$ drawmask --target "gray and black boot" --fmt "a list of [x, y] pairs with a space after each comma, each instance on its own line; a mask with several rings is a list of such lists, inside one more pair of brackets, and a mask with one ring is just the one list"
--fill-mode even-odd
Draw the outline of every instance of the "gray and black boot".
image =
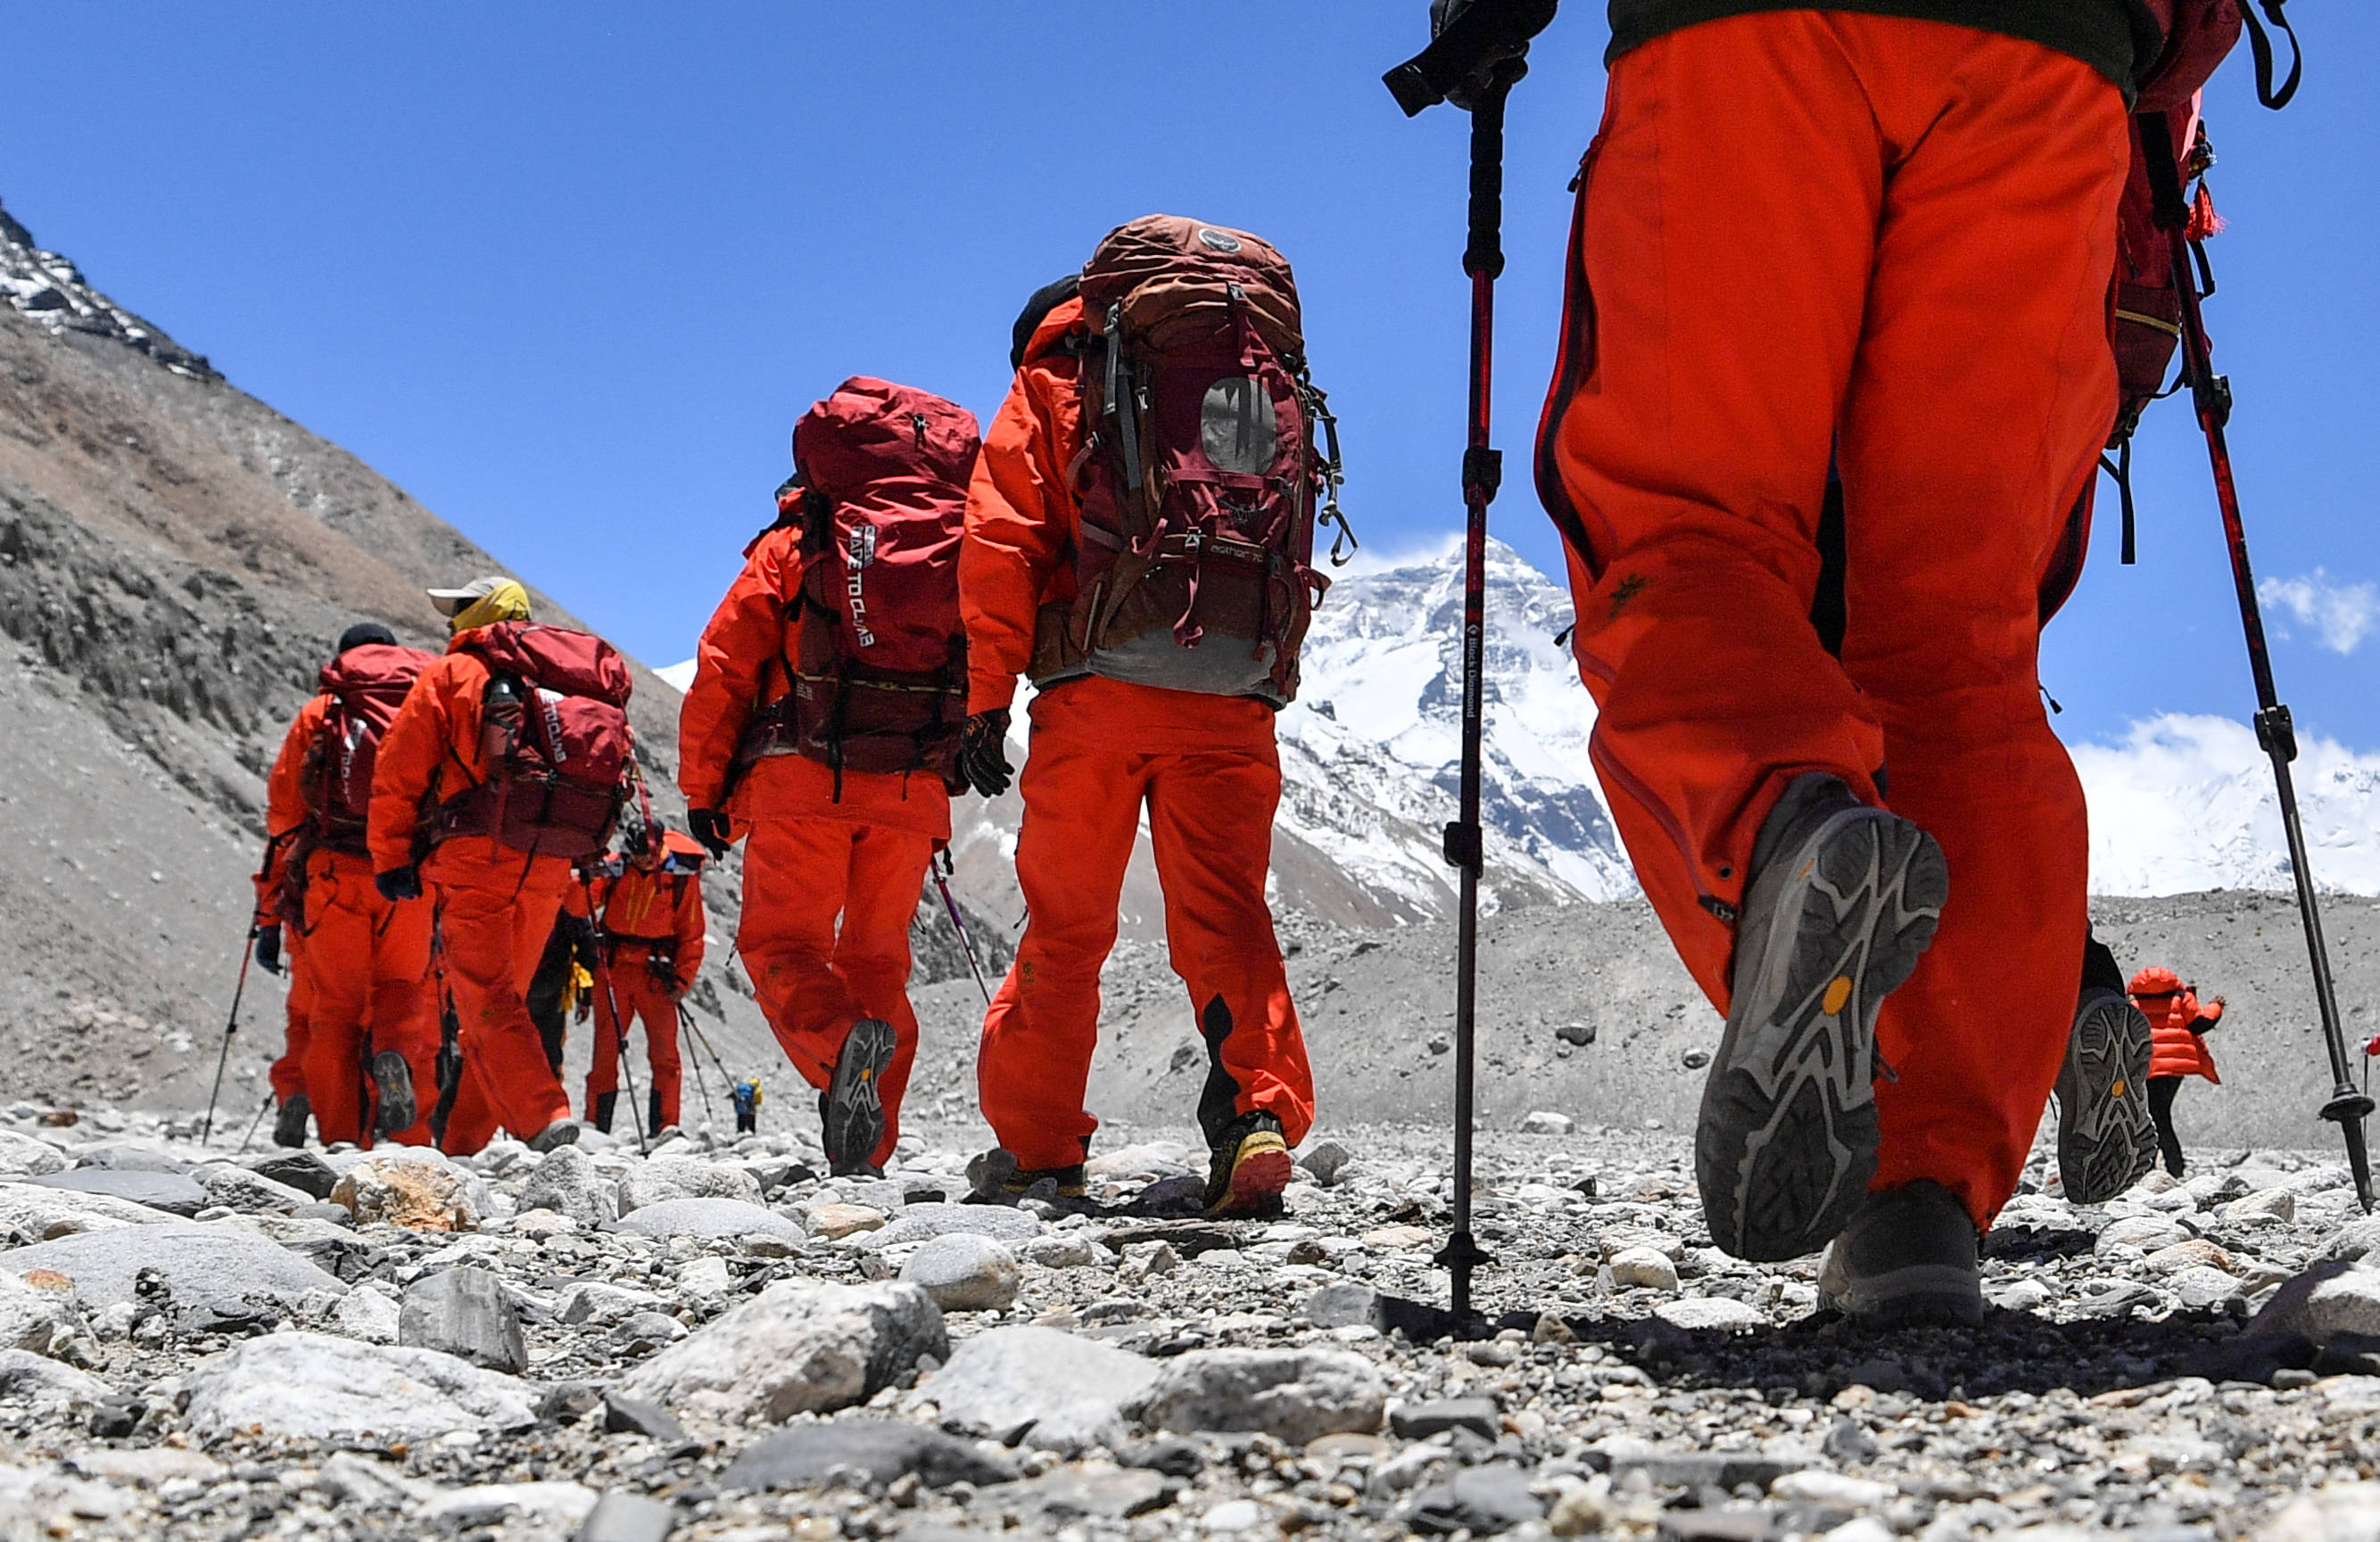
[[1812, 772], [1793, 779], [1766, 820], [1755, 842], [1730, 969], [1731, 1008], [1704, 1089], [1696, 1136], [1696, 1174], [1708, 1225], [1718, 1246], [1739, 1258], [1772, 1262], [1814, 1253], [1851, 1219], [1876, 1169], [1878, 1145], [1874, 1026], [1882, 999], [1907, 979], [1934, 935], [1947, 892], [1947, 867], [1936, 841], [1910, 821], [1860, 801], [1838, 776]]
[[2058, 1167], [2065, 1197], [2071, 1204], [2098, 1205], [2124, 1192], [2143, 1177], [2157, 1160], [2157, 1138], [2146, 1087], [2152, 1050], [2152, 1027], [2146, 1016], [2120, 991], [2098, 986], [2082, 992], [2056, 1084]]
[[390, 1135], [409, 1128], [418, 1120], [418, 1104], [409, 1065], [400, 1052], [384, 1050], [372, 1055], [369, 1069], [377, 1095], [377, 1131], [382, 1136]]
[[274, 1145], [284, 1147], [299, 1148], [306, 1145], [308, 1125], [310, 1118], [310, 1105], [307, 1094], [302, 1091], [294, 1094], [281, 1105], [276, 1113], [273, 1135]]
[[1963, 1206], [1949, 1190], [1930, 1180], [1922, 1180], [1867, 1197], [1827, 1252], [1816, 1285], [1822, 1302], [1862, 1326], [1877, 1329], [1976, 1324], [1983, 1317], [1976, 1228]]
[[884, 1134], [885, 1119], [879, 1085], [896, 1050], [896, 1037], [891, 1024], [877, 1018], [860, 1018], [846, 1034], [826, 1089], [820, 1095], [823, 1148], [832, 1174], [843, 1175], [872, 1171], [872, 1157]]

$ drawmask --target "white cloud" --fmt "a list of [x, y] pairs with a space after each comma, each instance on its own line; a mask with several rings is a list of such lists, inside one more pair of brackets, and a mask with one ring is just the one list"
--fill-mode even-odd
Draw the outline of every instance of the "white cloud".
[[[2078, 745], [2071, 751], [2090, 805], [2091, 891], [2114, 894], [2168, 894], [2219, 888], [2289, 889], [2292, 884], [2268, 760], [2247, 724], [2217, 716], [2167, 714], [2133, 724], [2120, 745]], [[2293, 770], [2315, 880], [2325, 890], [2380, 894], [2380, 754], [2357, 753], [2331, 740], [2306, 735]]]
[[2301, 625], [2317, 629], [2324, 647], [2342, 655], [2350, 654], [2380, 623], [2380, 587], [2369, 582], [2332, 581], [2320, 566], [2310, 574], [2286, 579], [2266, 578], [2260, 581], [2256, 589], [2262, 602], [2286, 610]]

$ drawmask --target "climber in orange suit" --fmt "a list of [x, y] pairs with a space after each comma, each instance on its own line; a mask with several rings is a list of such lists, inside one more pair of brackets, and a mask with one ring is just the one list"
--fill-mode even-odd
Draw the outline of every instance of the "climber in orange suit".
[[[2012, 1192], [2069, 1036], [2086, 922], [2084, 802], [2039, 698], [2037, 582], [2114, 420], [2117, 387], [2106, 325], [2118, 198], [2131, 158], [2125, 103], [2138, 42], [2118, 0], [2082, 0], [2034, 18], [1985, 4], [1931, 7], [1974, 23], [1767, 6], [1703, 21], [1710, 7], [1647, 5], [1614, 48], [1602, 126], [1581, 170], [1564, 335], [1538, 443], [1538, 488], [1568, 542], [1580, 673], [1600, 706], [1590, 752], [1643, 885], [1695, 980], [1729, 1017], [1698, 1128], [1697, 1172], [1715, 1239], [1742, 1257], [1780, 1259], [1836, 1245], [1821, 1291], [1860, 1321], [1979, 1317], [1975, 1236]], [[1809, 624], [1820, 562], [1815, 536], [1831, 455], [1847, 493], [1847, 627], [1838, 662]]]
[[2149, 1102], [2161, 1154], [2169, 1175], [2178, 1178], [2185, 1173], [2185, 1158], [2171, 1114], [2175, 1097], [2185, 1080], [2195, 1075], [2219, 1086], [2215, 1061], [2203, 1037], [2219, 1023], [2227, 1008], [2220, 996], [2203, 1006], [2194, 986], [2185, 985], [2174, 972], [2161, 965], [2141, 969], [2130, 981], [2127, 994], [2150, 1023], [2152, 1050], [2148, 1079]]
[[[1116, 938], [1118, 900], [1144, 808], [1163, 893], [1170, 963], [1185, 986], [1210, 1065], [1196, 1113], [1213, 1155], [1208, 1204], [1219, 1211], [1262, 1208], [1274, 1200], [1290, 1175], [1288, 1149], [1305, 1137], [1314, 1119], [1313, 1080], [1264, 891], [1281, 781], [1272, 707], [1255, 698], [1203, 694], [1087, 675], [1044, 683], [1029, 707], [1033, 731], [1019, 788], [1026, 807], [1015, 856], [1029, 918], [1014, 963], [986, 1018], [978, 1069], [982, 1111], [1027, 1185], [1044, 1176], [1076, 1193], [1096, 1121], [1084, 1103], [1097, 1033], [1099, 971]], [[988, 796], [1006, 783], [1003, 742], [1018, 676], [1029, 668], [1040, 612], [1076, 597], [1071, 552], [1080, 514], [1066, 477], [1083, 444], [1069, 336], [1084, 326], [1079, 298], [1051, 307], [1029, 333], [1013, 386], [988, 433], [970, 492], [959, 580], [971, 662], [968, 774]]]
[[600, 1130], [610, 1133], [619, 1081], [618, 1062], [628, 1023], [642, 1022], [650, 1077], [646, 1129], [657, 1133], [679, 1123], [682, 1075], [677, 1004], [698, 973], [705, 951], [705, 927], [699, 872], [703, 852], [698, 844], [677, 832], [655, 828], [628, 856], [573, 888], [566, 905], [570, 915], [594, 919], [601, 966], [593, 991], [594, 1029], [583, 1112]]
[[[788, 660], [799, 659], [804, 556], [799, 524], [780, 524], [747, 547], [746, 565], [704, 629], [680, 720], [680, 781], [695, 834], [720, 856], [733, 834], [747, 839], [737, 948], [766, 1020], [795, 1069], [821, 1094], [829, 1163], [840, 1172], [883, 1166], [898, 1142], [900, 1108], [916, 1056], [918, 1025], [906, 991], [912, 963], [908, 934], [933, 852], [950, 836], [950, 793], [935, 774], [836, 771], [803, 753], [766, 753], [737, 775], [738, 751], [757, 714], [786, 699]], [[832, 1107], [837, 1073], [881, 1059], [871, 1078], [881, 1132], [845, 1138]], [[889, 1028], [890, 1043], [854, 1046], [855, 1037]]]
[[[393, 701], [433, 655], [395, 644], [387, 629], [368, 624], [350, 629], [322, 674], [322, 691], [308, 701], [291, 723], [269, 777], [267, 823], [276, 852], [267, 908], [289, 935], [293, 1029], [289, 1047], [297, 1075], [276, 1064], [276, 1092], [285, 1081], [307, 1099], [321, 1141], [370, 1146], [379, 1133], [407, 1144], [429, 1144], [428, 1102], [416, 1090], [433, 1087], [436, 1024], [429, 975], [430, 919], [421, 907], [393, 905], [375, 891], [359, 814], [366, 788], [343, 796], [340, 761], [357, 747], [334, 742], [359, 720], [338, 706], [341, 694], [377, 689]], [[302, 1005], [303, 1035], [293, 1028]]]
[[[480, 711], [492, 675], [484, 662], [451, 650], [423, 670], [381, 744], [370, 809], [369, 844], [376, 881], [383, 894], [420, 896], [426, 883], [435, 905], [399, 904], [436, 923], [443, 984], [456, 1011], [462, 1079], [440, 1144], [446, 1152], [467, 1155], [482, 1149], [500, 1126], [540, 1151], [576, 1140], [580, 1132], [526, 1005], [526, 992], [548, 934], [574, 880], [569, 859], [516, 851], [483, 834], [457, 834], [419, 854], [416, 834], [437, 803], [488, 780]], [[431, 591], [433, 600], [459, 607], [450, 613], [455, 643], [473, 628], [528, 617], [528, 597], [517, 583], [482, 581], [484, 592]]]

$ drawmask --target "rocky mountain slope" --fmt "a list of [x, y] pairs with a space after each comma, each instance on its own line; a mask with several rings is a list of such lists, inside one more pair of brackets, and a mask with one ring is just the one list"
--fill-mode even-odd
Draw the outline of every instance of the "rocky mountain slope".
[[[503, 569], [492, 557], [363, 463], [241, 392], [165, 333], [98, 292], [67, 259], [40, 249], [22, 225], [0, 212], [0, 827], [16, 856], [0, 867], [0, 923], [18, 942], [0, 967], [0, 1085], [18, 1095], [188, 1106], [203, 1100], [229, 1003], [262, 827], [263, 775], [333, 639], [356, 619], [379, 619], [413, 643], [437, 648], [443, 630], [420, 589]], [[732, 962], [733, 872], [710, 882], [717, 966], [694, 998], [736, 1074], [783, 1068]], [[261, 1068], [280, 1044], [279, 987], [252, 973], [225, 1103], [245, 1111], [262, 1095]], [[655, 799], [673, 815], [676, 695], [639, 666], [632, 715]], [[921, 912], [920, 961], [929, 978], [965, 971], [938, 912]], [[540, 614], [567, 624], [569, 612], [540, 593]]]

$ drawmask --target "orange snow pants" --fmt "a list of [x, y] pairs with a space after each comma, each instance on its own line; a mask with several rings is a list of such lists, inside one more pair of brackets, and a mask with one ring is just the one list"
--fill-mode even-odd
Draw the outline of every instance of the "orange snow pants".
[[419, 902], [390, 903], [379, 896], [368, 858], [320, 848], [308, 860], [304, 954], [310, 996], [303, 1079], [322, 1143], [373, 1144], [378, 1094], [368, 1084], [370, 1056], [390, 1050], [404, 1055], [413, 1078], [418, 1113], [413, 1124], [391, 1137], [405, 1144], [430, 1144], [427, 1116], [435, 1101], [434, 1062], [439, 1041], [434, 992], [430, 984], [431, 907]]
[[[1720, 1007], [1754, 836], [1787, 780], [1828, 771], [1933, 833], [1948, 859], [1949, 895], [1932, 950], [1879, 1016], [1880, 1189], [1933, 1178], [1986, 1225], [2013, 1189], [2070, 1030], [2085, 919], [2086, 838], [2082, 792], [2038, 694], [2036, 581], [2111, 425], [2116, 395], [2105, 308], [2114, 261], [2115, 202], [2129, 163], [2125, 106], [2117, 88], [2081, 62], [2031, 42], [1937, 22], [1796, 9], [1690, 25], [1613, 62], [1602, 127], [1582, 173], [1563, 346], [1540, 441], [1540, 483], [1550, 509], [1575, 512], [1571, 558], [1581, 673], [1600, 708], [1590, 753], [1645, 891], [1697, 982]], [[1846, 489], [1848, 627], [1838, 663], [1808, 621], [1821, 560], [1814, 540], [1831, 456]]]
[[541, 1038], [526, 1005], [526, 992], [572, 879], [570, 862], [556, 856], [531, 856], [497, 846], [484, 836], [458, 836], [439, 846], [423, 864], [423, 876], [435, 896], [442, 982], [456, 1011], [462, 1077], [441, 1145], [449, 1154], [468, 1155], [482, 1149], [500, 1126], [524, 1141], [569, 1113], [567, 1095], [546, 1058]]
[[285, 1051], [269, 1068], [269, 1081], [277, 1106], [306, 1091], [305, 1062], [308, 1045], [308, 1021], [311, 1007], [312, 980], [302, 954], [303, 939], [296, 927], [284, 924], [283, 952], [287, 982], [285, 1024]]
[[884, 1134], [870, 1160], [880, 1168], [890, 1160], [899, 1135], [899, 1109], [915, 1063], [919, 1028], [906, 991], [912, 963], [908, 936], [935, 842], [927, 833], [818, 817], [763, 818], [748, 826], [737, 948], [768, 1023], [795, 1069], [815, 1088], [827, 1087], [845, 1037], [860, 1017], [880, 1018], [895, 1031], [895, 1055], [876, 1086], [885, 1114]]
[[650, 1077], [646, 1095], [659, 1107], [654, 1130], [679, 1123], [682, 1078], [677, 1001], [648, 967], [649, 950], [628, 944], [610, 949], [604, 972], [596, 981], [590, 1068], [585, 1086], [585, 1115], [593, 1120], [597, 1099], [618, 1090], [621, 1041], [630, 1022], [642, 1023]]
[[1003, 1146], [1028, 1171], [1082, 1163], [1098, 1123], [1084, 1106], [1098, 1030], [1100, 969], [1118, 935], [1118, 905], [1144, 807], [1162, 891], [1170, 963], [1188, 990], [1194, 1020], [1208, 1051], [1209, 1070], [1196, 1114], [1211, 1145], [1237, 1116], [1259, 1111], [1277, 1116], [1290, 1143], [1301, 1142], [1314, 1119], [1313, 1082], [1265, 892], [1281, 779], [1270, 710], [1260, 702], [1165, 690], [1093, 677], [1056, 686], [1034, 698], [1029, 752], [1019, 781], [1025, 809], [1016, 855], [1018, 878], [1028, 907], [1028, 926], [985, 1022], [978, 1062], [980, 1107]]

